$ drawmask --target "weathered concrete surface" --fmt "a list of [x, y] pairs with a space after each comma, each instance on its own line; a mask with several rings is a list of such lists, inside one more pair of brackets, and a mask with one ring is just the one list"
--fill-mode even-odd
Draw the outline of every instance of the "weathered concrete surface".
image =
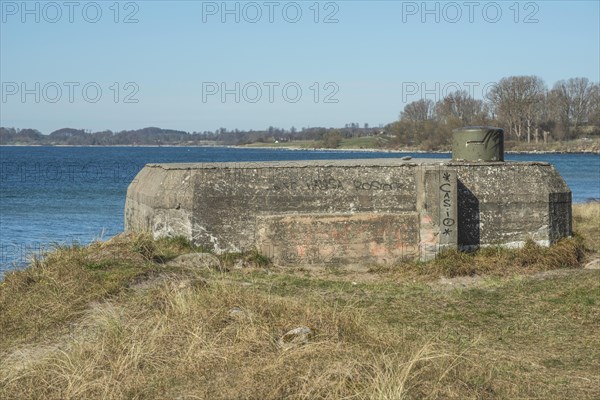
[[419, 213], [420, 239], [420, 248], [419, 259], [426, 260], [434, 258], [441, 250], [449, 248], [456, 248], [458, 243], [457, 202], [457, 187], [458, 183], [456, 170], [438, 165], [421, 165], [416, 169], [417, 189], [417, 208]]
[[151, 231], [156, 237], [182, 235], [217, 252], [242, 251], [256, 248], [281, 264], [361, 263], [394, 263], [405, 258], [432, 259], [442, 248], [470, 248], [483, 245], [519, 246], [529, 238], [545, 245], [571, 234], [571, 193], [564, 181], [551, 165], [543, 163], [464, 163], [434, 159], [375, 159], [371, 160], [301, 161], [244, 163], [168, 164], [148, 164], [137, 176], [128, 189], [125, 213], [125, 231]]
[[519, 247], [529, 238], [546, 246], [572, 233], [571, 219], [571, 191], [552, 165], [545, 163], [531, 163], [499, 162], [495, 163], [453, 163], [448, 165], [456, 170], [459, 178], [458, 189], [458, 243], [461, 248], [470, 248], [482, 245], [501, 245], [511, 247]]

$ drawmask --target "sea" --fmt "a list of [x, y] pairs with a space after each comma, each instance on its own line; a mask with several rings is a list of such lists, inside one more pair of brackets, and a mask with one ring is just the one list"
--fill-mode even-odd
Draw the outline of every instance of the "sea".
[[[24, 267], [32, 256], [40, 256], [57, 245], [86, 244], [96, 240], [105, 240], [123, 231], [125, 198], [128, 185], [146, 163], [217, 162], [377, 158], [399, 158], [404, 157], [449, 159], [449, 153], [412, 153], [361, 151], [267, 149], [222, 147], [34, 147], [0, 146], [0, 280], [6, 271]], [[576, 154], [538, 153], [534, 154], [505, 154], [506, 160], [523, 161], [540, 161], [552, 163], [564, 178], [572, 191], [574, 203], [600, 201], [600, 154]]]

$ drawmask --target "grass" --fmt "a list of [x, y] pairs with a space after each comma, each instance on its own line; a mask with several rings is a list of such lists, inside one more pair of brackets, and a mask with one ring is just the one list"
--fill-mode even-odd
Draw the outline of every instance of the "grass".
[[362, 137], [343, 139], [340, 145], [340, 148], [345, 149], [376, 149], [384, 147], [387, 142], [388, 138], [373, 136], [368, 137]]
[[600, 203], [599, 201], [582, 204], [573, 204], [573, 229], [581, 234], [587, 247], [592, 250], [600, 253]]
[[[275, 267], [258, 253], [221, 256], [221, 264], [233, 265], [240, 260], [245, 268], [181, 269], [169, 262], [178, 255], [199, 250], [182, 238], [154, 240], [145, 235], [118, 236], [106, 242], [83, 247], [58, 248], [44, 259], [35, 261], [28, 269], [7, 274], [0, 291], [0, 398], [106, 399], [396, 399], [451, 398], [463, 399], [564, 398], [592, 399], [600, 397], [598, 374], [600, 367], [600, 271], [580, 269], [585, 253], [597, 243], [597, 205], [574, 206], [574, 224], [581, 236], [564, 240], [547, 249], [530, 244], [521, 250], [485, 249], [473, 254], [450, 252], [429, 263], [411, 263], [359, 273], [337, 268], [319, 271]], [[287, 348], [280, 347], [277, 340], [288, 331], [299, 326], [308, 326], [316, 333], [308, 343]]]
[[506, 249], [498, 247], [489, 247], [483, 248], [476, 252], [468, 253], [455, 250], [448, 250], [439, 255], [436, 259], [426, 263], [420, 262], [406, 262], [400, 269], [396, 266], [390, 267], [373, 266], [370, 270], [374, 272], [386, 272], [396, 275], [401, 279], [412, 278], [431, 279], [442, 276], [450, 278], [465, 276], [503, 276], [508, 277], [517, 274], [528, 274], [565, 268], [577, 268], [585, 258], [585, 249], [584, 240], [576, 234], [573, 238], [564, 238], [551, 247], [542, 247], [529, 240], [522, 248], [514, 249]]

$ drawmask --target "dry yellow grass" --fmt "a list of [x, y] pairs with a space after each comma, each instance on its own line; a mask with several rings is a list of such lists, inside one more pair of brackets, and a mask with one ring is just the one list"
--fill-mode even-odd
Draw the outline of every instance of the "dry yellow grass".
[[[467, 360], [464, 347], [438, 342], [433, 337], [403, 344], [402, 338], [373, 326], [361, 310], [341, 305], [331, 306], [313, 298], [288, 298], [235, 284], [218, 274], [205, 285], [189, 285], [189, 279], [169, 279], [148, 290], [134, 291], [125, 296], [93, 306], [82, 315], [73, 331], [42, 347], [35, 346], [8, 350], [0, 367], [0, 384], [2, 397], [74, 399], [79, 398], [252, 398], [330, 398], [403, 398], [407, 396], [436, 393], [474, 395], [452, 386], [455, 369]], [[277, 346], [277, 338], [288, 330], [300, 325], [309, 325], [316, 333], [314, 340], [305, 345], [285, 350]], [[239, 306], [244, 313], [231, 315], [229, 309]]]
[[582, 204], [573, 204], [573, 229], [585, 238], [585, 243], [587, 247], [596, 252], [600, 252], [600, 201], [599, 201]]
[[[194, 249], [182, 239], [154, 241], [143, 235], [119, 237], [83, 248], [63, 248], [24, 271], [8, 274], [0, 289], [0, 398], [88, 399], [93, 398], [120, 399], [417, 399], [568, 398], [591, 399], [600, 397], [598, 374], [600, 367], [600, 272], [578, 269], [582, 254], [581, 239], [568, 239], [547, 250], [533, 245], [518, 251], [489, 249], [474, 255], [450, 254], [432, 263], [401, 265], [395, 270], [377, 270], [360, 275], [340, 268], [319, 275], [305, 270], [268, 267], [257, 254], [245, 256], [255, 265], [241, 270], [180, 270], [163, 262]], [[308, 325], [316, 334], [307, 344], [281, 348], [277, 340], [290, 329]], [[470, 275], [474, 272], [481, 275], [468, 286], [440, 285], [439, 277]], [[556, 268], [563, 272], [541, 272]]]

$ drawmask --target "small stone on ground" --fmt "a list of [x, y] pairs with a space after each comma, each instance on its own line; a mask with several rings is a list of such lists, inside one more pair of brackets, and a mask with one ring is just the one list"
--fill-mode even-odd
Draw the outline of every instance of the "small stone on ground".
[[599, 270], [600, 268], [600, 258], [597, 258], [587, 263], [584, 267], [584, 269], [595, 270]]
[[305, 326], [302, 326], [291, 330], [286, 333], [279, 339], [278, 343], [281, 348], [286, 349], [293, 347], [297, 345], [302, 345], [308, 343], [310, 339], [315, 336], [315, 332], [310, 328]]

